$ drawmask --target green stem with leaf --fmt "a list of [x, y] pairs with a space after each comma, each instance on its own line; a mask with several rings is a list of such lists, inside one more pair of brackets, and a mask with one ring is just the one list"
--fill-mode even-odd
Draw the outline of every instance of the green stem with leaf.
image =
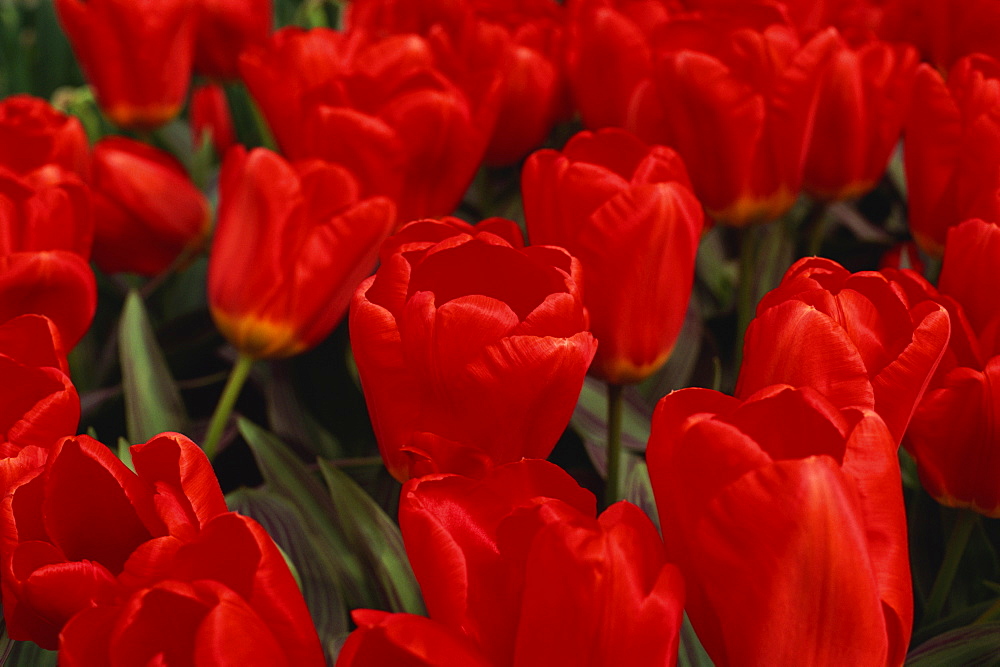
[[217, 449], [227, 423], [237, 399], [248, 377], [253, 364], [255, 360], [249, 356], [241, 354], [238, 358], [230, 374], [211, 419], [203, 444], [203, 449], [207, 457], [212, 460], [217, 453]]

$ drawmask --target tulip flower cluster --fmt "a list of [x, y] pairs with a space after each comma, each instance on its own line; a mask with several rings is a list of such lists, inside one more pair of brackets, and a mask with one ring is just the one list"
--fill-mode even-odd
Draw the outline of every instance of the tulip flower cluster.
[[994, 0], [348, 0], [43, 0], [2, 10], [0, 90], [0, 378], [0, 662], [17, 666], [254, 665], [373, 667], [669, 666], [991, 664], [1000, 650], [1000, 278], [1000, 4]]

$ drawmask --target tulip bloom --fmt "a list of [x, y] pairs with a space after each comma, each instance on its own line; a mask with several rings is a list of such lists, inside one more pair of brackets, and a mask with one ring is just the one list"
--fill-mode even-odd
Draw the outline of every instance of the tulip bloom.
[[596, 376], [615, 384], [638, 382], [657, 370], [668, 358], [684, 321], [694, 275], [694, 264], [703, 221], [701, 206], [692, 193], [684, 166], [676, 152], [660, 146], [650, 147], [623, 130], [607, 129], [597, 133], [583, 132], [573, 137], [561, 152], [546, 149], [530, 156], [522, 173], [524, 206], [529, 235], [533, 243], [563, 246], [581, 262], [585, 282], [584, 300], [591, 317], [592, 331], [601, 343], [592, 368]]
[[224, 157], [229, 148], [236, 144], [237, 140], [230, 110], [223, 88], [215, 83], [195, 87], [192, 93], [190, 115], [193, 142], [195, 146], [201, 146], [207, 131], [210, 135], [217, 156]]
[[66, 250], [89, 260], [93, 240], [94, 228], [92, 213], [92, 197], [89, 189], [75, 174], [53, 164], [30, 172], [22, 178], [0, 166], [0, 255], [18, 251]]
[[654, 414], [647, 459], [668, 556], [682, 571], [688, 593], [687, 611], [701, 641], [716, 665], [902, 665], [909, 641], [913, 611], [904, 508], [895, 442], [880, 418], [870, 410], [854, 408], [839, 410], [811, 388], [767, 387], [742, 401], [704, 388], [675, 391], [660, 401]]
[[1000, 437], [994, 425], [1000, 408], [1000, 328], [1000, 292], [997, 288], [996, 265], [1000, 255], [1000, 226], [979, 220], [969, 220], [949, 230], [938, 291], [917, 276], [909, 274], [914, 286], [908, 292], [914, 300], [925, 298], [944, 305], [952, 316], [953, 332], [948, 352], [912, 420], [904, 444], [916, 461], [921, 480], [927, 491], [941, 503], [955, 507], [967, 507], [991, 517], [1000, 517], [1000, 494], [996, 482], [1000, 472]]
[[917, 51], [910, 45], [869, 42], [855, 49], [841, 39], [821, 77], [819, 97], [805, 164], [803, 182], [806, 191], [822, 199], [834, 200], [858, 197], [875, 187], [883, 174], [892, 152], [898, 142], [904, 121], [909, 110], [909, 102], [918, 61]]
[[800, 189], [809, 129], [815, 110], [816, 88], [821, 69], [836, 43], [836, 31], [823, 31], [802, 45], [790, 26], [740, 18], [733, 27], [720, 19], [688, 16], [668, 21], [657, 34], [650, 80], [633, 94], [626, 127], [648, 142], [672, 146], [683, 158], [698, 196], [711, 216], [723, 225], [742, 226], [779, 217], [793, 205]]
[[[562, 663], [597, 667], [623, 664], [639, 666], [672, 665], [676, 660], [684, 588], [677, 569], [666, 561], [664, 545], [650, 520], [633, 504], [618, 502], [595, 519], [595, 498], [555, 465], [533, 459], [494, 468], [483, 480], [442, 474], [411, 480], [403, 489], [400, 504], [400, 523], [407, 552], [424, 595], [431, 621], [404, 614], [388, 615], [366, 610], [354, 614], [361, 629], [348, 639], [338, 664], [342, 667], [392, 663], [390, 655], [427, 654], [427, 665], [461, 664], [529, 666]], [[434, 637], [436, 651], [426, 651], [426, 637]]]
[[541, 144], [559, 117], [569, 115], [566, 84], [562, 70], [563, 7], [552, 0], [522, 0], [502, 3], [465, 0], [459, 2], [434, 0], [405, 4], [389, 0], [356, 0], [349, 5], [345, 23], [350, 31], [394, 35], [416, 33], [427, 39], [434, 52], [437, 67], [474, 99], [484, 80], [496, 78], [501, 81], [497, 105], [499, 113], [485, 156], [486, 163], [500, 165], [515, 163]]
[[647, 85], [652, 72], [653, 52], [650, 40], [677, 10], [676, 4], [668, 0], [578, 0], [568, 4], [566, 61], [567, 73], [575, 103], [587, 128], [624, 127], [628, 119], [629, 104], [640, 85]]
[[198, 15], [195, 42], [194, 69], [199, 73], [219, 79], [237, 79], [239, 75], [238, 62], [240, 53], [251, 45], [259, 45], [266, 41], [272, 30], [272, 0], [199, 0], [196, 9]]
[[422, 217], [450, 214], [458, 204], [479, 165], [496, 120], [498, 80], [480, 81], [478, 97], [474, 98], [438, 70], [430, 43], [416, 35], [397, 35], [374, 41], [362, 33], [344, 34], [330, 30], [287, 28], [277, 31], [264, 47], [248, 49], [241, 57], [241, 74], [268, 122], [284, 155], [293, 160], [316, 158], [344, 165], [357, 177], [362, 197], [386, 195], [396, 202], [400, 223]]
[[878, 272], [851, 273], [832, 260], [808, 257], [791, 266], [779, 286], [764, 296], [758, 305], [757, 315], [746, 331], [743, 361], [735, 394], [743, 399], [767, 386], [780, 383], [813, 388], [838, 407], [863, 406], [878, 413], [898, 443], [947, 346], [950, 330], [947, 310], [931, 301], [912, 305], [901, 295], [902, 289]]
[[125, 0], [56, 0], [55, 7], [61, 24], [102, 110], [110, 120], [120, 127], [139, 130], [153, 129], [167, 122], [181, 110], [190, 80], [197, 14], [195, 0], [160, 0], [153, 5]]
[[[23, 448], [32, 445], [47, 449], [62, 437], [75, 434], [80, 415], [80, 402], [76, 391], [68, 375], [68, 367], [58, 331], [53, 323], [45, 316], [29, 314], [20, 316], [0, 325], [0, 374], [5, 380], [0, 389], [0, 456], [3, 460], [14, 456]], [[6, 487], [0, 486], [1, 493]]]
[[25, 251], [6, 254], [0, 253], [0, 323], [21, 315], [33, 313], [43, 315], [52, 320], [58, 330], [66, 351], [71, 350], [88, 330], [96, 310], [97, 293], [95, 276], [87, 261], [75, 253], [63, 250]]
[[598, 344], [587, 330], [588, 318], [582, 302], [579, 262], [561, 248], [541, 246], [523, 248], [520, 231], [511, 221], [497, 220], [474, 227], [455, 219], [441, 222], [429, 220], [413, 222], [383, 244], [380, 270], [356, 290], [350, 314], [351, 342], [382, 457], [391, 473], [400, 480], [431, 472], [474, 472], [492, 464], [547, 456], [566, 427]]
[[77, 118], [58, 112], [45, 100], [26, 95], [14, 95], [0, 101], [0, 164], [20, 174], [25, 174], [52, 163], [86, 178], [89, 168], [88, 141], [81, 123]]
[[290, 164], [278, 155], [263, 148], [249, 152], [237, 147], [227, 156], [221, 177], [218, 223], [209, 261], [208, 294], [212, 316], [221, 331], [242, 354], [255, 358], [281, 358], [301, 353], [321, 342], [344, 316], [354, 290], [375, 266], [379, 245], [394, 224], [393, 204], [383, 197], [362, 199], [353, 176], [343, 167], [314, 160]]
[[917, 71], [910, 116], [905, 130], [904, 163], [909, 195], [908, 207], [910, 228], [915, 240], [928, 253], [938, 256], [942, 254], [948, 228], [969, 218], [1000, 219], [1000, 112], [1000, 61], [978, 54], [960, 59], [952, 68], [946, 83], [938, 72], [924, 64]]
[[880, 20], [877, 25], [878, 33], [882, 39], [907, 42], [915, 45], [920, 50], [923, 60], [930, 62], [942, 72], [946, 71], [961, 57], [975, 53], [986, 54], [994, 58], [1000, 58], [1000, 47], [995, 36], [1000, 32], [1000, 6], [993, 0], [965, 0], [958, 2], [947, 0], [888, 0], [882, 4]]
[[162, 434], [131, 448], [134, 474], [102, 444], [86, 436], [64, 438], [53, 447], [47, 461], [17, 483], [4, 498], [0, 522], [3, 542], [2, 573], [4, 615], [11, 638], [34, 641], [43, 647], [61, 650], [60, 660], [72, 664], [144, 664], [160, 655], [177, 664], [217, 664], [222, 656], [253, 654], [270, 664], [323, 665], [323, 657], [307, 609], [280, 552], [260, 526], [248, 518], [228, 512], [213, 471], [198, 446], [179, 434]]
[[96, 227], [93, 254], [95, 262], [105, 273], [130, 272], [151, 277], [163, 271], [183, 252], [194, 252], [203, 246], [211, 224], [211, 216], [207, 200], [194, 185], [179, 162], [166, 152], [123, 137], [107, 137], [96, 144], [93, 151], [93, 183]]

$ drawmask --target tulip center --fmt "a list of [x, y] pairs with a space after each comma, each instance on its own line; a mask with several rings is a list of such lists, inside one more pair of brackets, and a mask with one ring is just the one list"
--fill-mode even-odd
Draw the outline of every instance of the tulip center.
[[413, 268], [407, 298], [420, 291], [432, 291], [437, 306], [462, 296], [481, 295], [494, 298], [507, 304], [522, 321], [551, 294], [566, 291], [564, 277], [557, 269], [534, 261], [514, 248], [472, 240], [467, 243], [427, 255], [424, 260]]

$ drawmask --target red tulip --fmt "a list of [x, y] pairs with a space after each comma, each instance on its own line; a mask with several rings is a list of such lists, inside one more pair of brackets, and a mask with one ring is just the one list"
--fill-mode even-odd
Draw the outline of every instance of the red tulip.
[[425, 617], [402, 613], [394, 614], [376, 610], [360, 609], [352, 612], [352, 618], [358, 628], [349, 635], [338, 656], [336, 667], [375, 667], [385, 665], [395, 665], [409, 667], [496, 667], [480, 651], [476, 645], [460, 633]]
[[909, 195], [908, 209], [911, 233], [925, 251], [938, 256], [942, 254], [948, 228], [966, 219], [977, 217], [989, 220], [1000, 219], [1000, 113], [1000, 62], [979, 54], [960, 59], [951, 70], [946, 84], [939, 73], [925, 64], [919, 68], [916, 77], [911, 111], [905, 132], [904, 161]]
[[164, 271], [183, 252], [193, 252], [201, 248], [209, 231], [211, 220], [208, 202], [190, 180], [180, 163], [169, 154], [139, 142], [117, 136], [104, 138], [96, 144], [93, 151], [93, 182], [96, 226], [93, 253], [95, 262], [106, 273], [129, 272], [152, 276]]
[[806, 190], [817, 197], [834, 200], [858, 197], [876, 186], [900, 137], [902, 126], [909, 109], [909, 102], [918, 61], [917, 51], [910, 45], [869, 42], [857, 48], [851, 48], [842, 39], [821, 76], [819, 100], [809, 142], [803, 181]]
[[554, 0], [521, 0], [501, 3], [477, 0], [424, 2], [407, 5], [389, 0], [356, 0], [349, 5], [346, 23], [350, 31], [383, 35], [415, 33], [427, 39], [435, 54], [435, 62], [439, 69], [462, 87], [473, 100], [478, 97], [484, 80], [501, 79], [496, 124], [484, 159], [491, 164], [513, 164], [540, 145], [561, 115], [567, 115], [566, 88], [561, 66], [563, 10]]
[[942, 71], [946, 71], [961, 57], [975, 53], [986, 54], [994, 58], [1000, 58], [1000, 49], [996, 37], [1000, 29], [1000, 6], [993, 0], [965, 0], [958, 2], [947, 0], [889, 0], [882, 3], [881, 19], [878, 23], [878, 33], [885, 39], [910, 42], [918, 47], [924, 59]]
[[684, 166], [676, 152], [660, 146], [650, 147], [623, 130], [607, 129], [596, 133], [584, 132], [574, 136], [561, 152], [546, 149], [530, 156], [522, 173], [523, 200], [529, 235], [534, 243], [563, 246], [581, 262], [585, 282], [584, 301], [591, 317], [592, 331], [601, 343], [591, 369], [601, 378], [616, 384], [639, 382], [666, 362], [684, 321], [694, 275], [694, 265], [703, 219], [700, 203], [692, 194]]
[[69, 39], [79, 63], [94, 90], [98, 103], [107, 117], [120, 127], [141, 130], [153, 129], [167, 122], [179, 112], [183, 104], [191, 74], [196, 23], [195, 0], [160, 0], [154, 4], [134, 2], [130, 0], [56, 0], [55, 7], [61, 24]]
[[[0, 325], [0, 376], [6, 378], [0, 389], [0, 458], [8, 459], [27, 446], [50, 447], [59, 439], [75, 433], [80, 415], [80, 402], [76, 391], [68, 375], [68, 366], [58, 331], [53, 323], [44, 316], [28, 314], [20, 316]], [[6, 490], [6, 486], [0, 486], [0, 490]]]
[[916, 461], [921, 480], [927, 491], [941, 503], [955, 507], [967, 507], [991, 517], [1000, 517], [1000, 494], [996, 482], [1000, 469], [1000, 435], [995, 426], [1000, 409], [1000, 393], [995, 388], [1000, 382], [1000, 307], [995, 270], [1000, 254], [1000, 226], [979, 220], [969, 220], [949, 229], [938, 291], [916, 276], [910, 276], [916, 287], [910, 291], [913, 299], [926, 298], [946, 306], [952, 316], [953, 332], [948, 354], [914, 415], [904, 443]]
[[351, 173], [337, 165], [311, 160], [289, 164], [280, 156], [261, 148], [247, 154], [242, 148], [234, 148], [226, 159], [221, 178], [218, 224], [210, 256], [208, 290], [211, 313], [222, 333], [244, 354], [257, 358], [287, 357], [307, 350], [324, 339], [345, 314], [354, 290], [375, 266], [379, 245], [395, 222], [393, 205], [384, 197], [363, 198]]
[[86, 178], [89, 168], [88, 146], [87, 137], [79, 120], [55, 110], [44, 100], [26, 95], [14, 95], [0, 101], [0, 164], [22, 175], [49, 164], [55, 164]]
[[0, 323], [30, 313], [44, 315], [52, 320], [58, 330], [66, 351], [71, 350], [88, 330], [96, 310], [97, 290], [93, 272], [87, 262], [77, 254], [63, 250], [14, 252], [10, 254], [0, 254]]
[[326, 664], [312, 621], [295, 581], [277, 548], [264, 530], [251, 519], [231, 512], [212, 518], [193, 541], [177, 547], [160, 581], [139, 589], [117, 603], [84, 609], [69, 621], [60, 635], [60, 664], [82, 667], [97, 664], [145, 664], [162, 659], [168, 664], [321, 667]]
[[813, 390], [778, 385], [761, 390], [743, 401], [705, 389], [683, 389], [662, 399], [655, 411], [647, 457], [668, 557], [681, 568], [688, 591], [687, 610], [698, 636], [716, 665], [902, 665], [911, 632], [913, 608], [900, 475], [894, 440], [876, 413], [852, 407], [841, 411]]
[[86, 436], [64, 438], [52, 447], [47, 463], [9, 492], [2, 505], [3, 555], [2, 565], [4, 615], [12, 638], [32, 640], [46, 648], [55, 649], [59, 631], [71, 617], [90, 606], [114, 603], [129, 585], [122, 578], [141, 577], [156, 571], [144, 568], [162, 554], [157, 547], [176, 549], [179, 544], [195, 538], [203, 523], [227, 511], [212, 470], [200, 450], [183, 436], [166, 434], [134, 448], [137, 475], [128, 470], [106, 446]]
[[579, 263], [561, 248], [541, 246], [522, 248], [520, 231], [509, 221], [498, 220], [473, 227], [455, 219], [444, 221], [420, 220], [405, 227], [383, 245], [380, 270], [360, 286], [355, 294], [350, 315], [351, 343], [382, 456], [391, 473], [400, 480], [435, 471], [471, 472], [490, 465], [547, 456], [564, 430], [578, 398], [583, 379], [596, 349], [581, 298]]
[[241, 73], [275, 135], [283, 153], [293, 160], [318, 158], [346, 166], [358, 179], [362, 196], [387, 195], [395, 201], [401, 223], [425, 216], [449, 214], [456, 207], [479, 165], [495, 122], [497, 82], [482, 82], [480, 98], [472, 99], [437, 69], [431, 45], [417, 35], [398, 35], [375, 41], [360, 33], [342, 34], [330, 30], [286, 28], [275, 33], [264, 47], [251, 49], [241, 57]]
[[54, 164], [50, 164], [20, 177], [0, 166], [0, 255], [21, 251], [64, 250], [76, 253], [86, 260], [90, 257], [94, 233], [94, 224], [92, 210], [92, 196], [89, 188], [74, 174]]
[[574, 100], [587, 127], [593, 129], [608, 127], [624, 127], [628, 121], [630, 101], [640, 85], [647, 85], [652, 72], [653, 52], [650, 40], [679, 10], [677, 3], [670, 0], [577, 0], [568, 3], [567, 40], [566, 56], [567, 72]]
[[697, 195], [711, 215], [722, 224], [741, 226], [777, 218], [792, 206], [800, 189], [809, 128], [813, 119], [819, 73], [837, 43], [836, 31], [823, 31], [802, 45], [793, 29], [748, 12], [746, 17], [704, 17], [695, 15], [672, 19], [658, 32], [653, 45], [654, 57], [649, 84], [639, 87], [630, 102], [630, 114], [625, 126], [643, 139], [675, 148], [685, 161]]
[[194, 68], [197, 72], [220, 79], [235, 79], [239, 77], [238, 62], [240, 53], [251, 45], [259, 45], [266, 41], [272, 30], [272, 0], [199, 0], [196, 9], [198, 15], [195, 43]]
[[[829, 27], [834, 27], [854, 44], [861, 44], [872, 39], [876, 28], [882, 18], [884, 0], [784, 0], [780, 4], [782, 10], [787, 16], [789, 22], [796, 27], [800, 35], [808, 37]], [[749, 5], [772, 7], [778, 4], [772, 0], [703, 0], [685, 0], [683, 4], [691, 10], [724, 12], [745, 11]]]
[[851, 273], [835, 262], [820, 258], [804, 258], [790, 268], [779, 286], [763, 297], [745, 336], [744, 357], [735, 394], [744, 399], [769, 385], [780, 384], [813, 388], [839, 408], [858, 405], [878, 412], [898, 443], [947, 346], [950, 330], [948, 313], [938, 304], [926, 302], [910, 306], [898, 287], [879, 272]]
[[134, 474], [102, 444], [86, 436], [63, 439], [54, 446], [47, 462], [12, 488], [0, 507], [3, 542], [2, 574], [4, 614], [10, 636], [61, 650], [60, 660], [73, 664], [145, 664], [160, 654], [174, 664], [220, 664], [224, 655], [246, 656], [249, 650], [273, 664], [323, 665], [321, 650], [301, 595], [280, 553], [259, 524], [228, 511], [207, 457], [193, 442], [177, 434], [162, 434], [131, 448]]
[[[451, 660], [469, 659], [471, 664], [527, 666], [560, 663], [590, 666], [675, 664], [684, 590], [677, 570], [665, 560], [663, 542], [650, 521], [635, 505], [619, 502], [595, 519], [594, 498], [555, 465], [531, 459], [497, 468], [481, 480], [449, 475], [413, 479], [404, 488], [400, 504], [400, 523], [408, 553], [433, 622], [406, 615], [385, 616], [368, 610], [356, 616], [363, 630], [349, 640], [338, 665], [391, 664], [372, 660], [394, 654], [426, 655], [422, 635], [438, 638]], [[433, 655], [408, 664], [452, 664]]]
[[195, 87], [192, 93], [191, 102], [191, 126], [194, 146], [202, 145], [206, 133], [210, 133], [211, 141], [216, 153], [220, 157], [224, 156], [230, 147], [236, 144], [237, 139], [229, 107], [223, 88], [215, 83]]

